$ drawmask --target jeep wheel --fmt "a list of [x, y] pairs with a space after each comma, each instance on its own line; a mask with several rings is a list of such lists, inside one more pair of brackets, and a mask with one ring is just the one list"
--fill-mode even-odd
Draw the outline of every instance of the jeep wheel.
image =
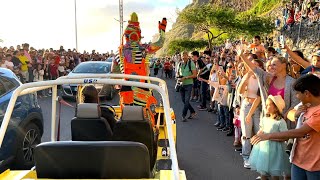
[[41, 134], [38, 126], [37, 126], [33, 123], [29, 123], [31, 124], [26, 125], [24, 129], [23, 129], [21, 134], [20, 132], [18, 136], [17, 149], [16, 156], [14, 166], [14, 168], [21, 169], [29, 169], [33, 167], [34, 165], [34, 150], [37, 145], [41, 143]]

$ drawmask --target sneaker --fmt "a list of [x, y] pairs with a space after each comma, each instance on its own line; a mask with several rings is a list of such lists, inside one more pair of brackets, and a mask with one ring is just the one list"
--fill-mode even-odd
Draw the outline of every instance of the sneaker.
[[208, 112], [212, 112], [214, 110], [210, 108], [209, 107]]
[[252, 168], [250, 166], [249, 160], [244, 160], [244, 168], [248, 169]]
[[202, 107], [197, 110], [201, 111], [207, 111], [207, 108], [206, 107]]
[[220, 125], [219, 121], [218, 123], [217, 121], [214, 125], [214, 126], [219, 127]]
[[222, 129], [222, 132], [228, 132], [230, 128], [228, 127], [224, 127], [226, 128]]
[[[242, 148], [237, 148], [236, 147], [235, 152], [242, 152]], [[241, 153], [240, 153], [241, 155], [243, 154]]]
[[182, 118], [182, 122], [187, 122], [187, 120], [184, 116], [184, 118]]
[[258, 180], [262, 179], [261, 178], [261, 176], [259, 176], [255, 179]]
[[220, 126], [216, 129], [219, 131], [222, 131], [225, 127], [224, 126]]
[[196, 117], [197, 113], [193, 112], [195, 113], [189, 114], [191, 115], [187, 118], [190, 119], [194, 119]]

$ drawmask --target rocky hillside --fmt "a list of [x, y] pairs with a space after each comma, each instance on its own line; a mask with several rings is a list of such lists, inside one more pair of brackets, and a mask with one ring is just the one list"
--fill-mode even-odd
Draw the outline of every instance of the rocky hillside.
[[[254, 14], [261, 16], [265, 16], [272, 17], [275, 19], [278, 17], [282, 22], [282, 11], [283, 5], [281, 0], [193, 0], [193, 2], [184, 9], [183, 11], [188, 8], [205, 4], [212, 4], [220, 6], [225, 6], [230, 7], [234, 9], [239, 12]], [[288, 45], [294, 49], [298, 49], [303, 51], [307, 56], [314, 47], [315, 44], [320, 42], [320, 23], [315, 23], [310, 26], [306, 25], [308, 20], [304, 20], [301, 24], [297, 23], [288, 31], [284, 31], [276, 30], [271, 36], [276, 40], [281, 34], [285, 35], [286, 39]], [[166, 52], [168, 52], [168, 46], [170, 41], [177, 39], [189, 38], [192, 39], [200, 39], [204, 37], [203, 33], [196, 32], [194, 26], [191, 24], [186, 25], [180, 21], [178, 16], [177, 22], [173, 24], [173, 28], [168, 32], [166, 34], [166, 40], [164, 46], [157, 54], [157, 56], [166, 55]]]
[[[289, 29], [291, 30], [278, 30], [273, 32], [272, 37], [274, 37], [274, 41], [278, 40], [276, 38], [280, 36], [281, 34], [285, 36], [286, 38], [286, 44], [290, 47], [295, 50], [300, 50], [307, 56], [311, 54], [312, 50], [314, 50], [316, 44], [320, 42], [320, 23], [314, 23], [310, 25], [308, 25], [308, 19], [304, 19], [301, 23], [296, 23]], [[278, 7], [265, 14], [266, 16], [277, 17], [282, 21], [282, 7]], [[283, 26], [283, 21], [280, 25]]]
[[[165, 55], [168, 50], [168, 46], [170, 41], [177, 39], [188, 38], [193, 38], [191, 37], [197, 33], [193, 32], [195, 31], [194, 26], [191, 24], [186, 25], [181, 22], [178, 17], [176, 21], [173, 25], [171, 30], [170, 31], [166, 33], [166, 40], [164, 45], [162, 49], [161, 49], [157, 52], [157, 56], [160, 56]], [[188, 5], [185, 9], [190, 7], [193, 6], [197, 6], [205, 4], [214, 4], [220, 6], [224, 6], [231, 7], [238, 11], [244, 11], [249, 9], [253, 4], [253, 3], [258, 0], [193, 0], [192, 4]]]

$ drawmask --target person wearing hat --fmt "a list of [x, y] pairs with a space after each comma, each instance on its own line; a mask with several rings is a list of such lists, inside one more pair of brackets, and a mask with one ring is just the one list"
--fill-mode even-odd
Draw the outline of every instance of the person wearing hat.
[[320, 75], [316, 74], [308, 74], [299, 78], [294, 84], [293, 87], [296, 92], [296, 97], [301, 101], [303, 105], [308, 105], [306, 109], [302, 110], [304, 114], [299, 117], [297, 124], [298, 128], [283, 132], [279, 132], [267, 133], [265, 132], [258, 134], [251, 139], [251, 144], [259, 144], [262, 142], [269, 140], [275, 140], [292, 138], [296, 138], [293, 147], [291, 151], [291, 157], [290, 159], [292, 163], [291, 172], [292, 180], [311, 179], [317, 180], [320, 179], [320, 153], [319, 149], [320, 145]]
[[[288, 175], [290, 174], [290, 168], [289, 157], [285, 150], [285, 145], [284, 141], [287, 139], [282, 138], [278, 138], [280, 139], [265, 141], [261, 142], [254, 145], [252, 151], [250, 155], [249, 162], [252, 170], [254, 170], [261, 174], [261, 179], [265, 179], [269, 176], [272, 176], [272, 179], [277, 179], [285, 174]], [[283, 132], [288, 131], [286, 123], [282, 116], [285, 106], [285, 102], [280, 95], [275, 96], [269, 95], [266, 101], [266, 105], [265, 109], [266, 115], [261, 119], [260, 128], [258, 134], [266, 133], [270, 133]]]
[[311, 63], [308, 61], [306, 61], [297, 54], [290, 49], [286, 44], [284, 48], [285, 49], [286, 49], [289, 56], [301, 66], [306, 69], [300, 73], [302, 74], [300, 75], [304, 75], [309, 73], [310, 72], [320, 71], [320, 50], [315, 51], [312, 55], [312, 58]]

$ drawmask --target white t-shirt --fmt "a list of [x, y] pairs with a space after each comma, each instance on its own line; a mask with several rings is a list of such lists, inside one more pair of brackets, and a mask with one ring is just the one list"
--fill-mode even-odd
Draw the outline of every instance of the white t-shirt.
[[217, 73], [212, 73], [211, 76], [211, 81], [213, 82], [217, 82], [218, 80]]
[[[294, 158], [294, 153], [296, 149], [297, 143], [297, 138], [295, 138], [293, 144], [290, 154], [290, 155], [289, 159], [292, 164], [293, 156]], [[295, 129], [298, 129], [303, 126], [303, 119], [304, 113], [301, 113], [298, 119], [297, 118], [296, 127]], [[301, 102], [293, 108], [296, 110], [298, 110], [299, 106], [303, 105], [302, 104], [302, 102]]]
[[13, 69], [14, 65], [13, 62], [9, 61], [8, 62], [6, 59], [5, 64], [7, 67], [8, 68], [9, 68]]
[[64, 66], [60, 66], [60, 64], [58, 67], [58, 71], [61, 72], [65, 72], [65, 70]]
[[226, 92], [228, 92], [227, 87], [226, 85], [219, 85], [215, 90], [214, 94], [212, 98], [216, 101], [222, 105], [225, 105], [223, 106], [227, 105], [227, 97], [228, 93]]

